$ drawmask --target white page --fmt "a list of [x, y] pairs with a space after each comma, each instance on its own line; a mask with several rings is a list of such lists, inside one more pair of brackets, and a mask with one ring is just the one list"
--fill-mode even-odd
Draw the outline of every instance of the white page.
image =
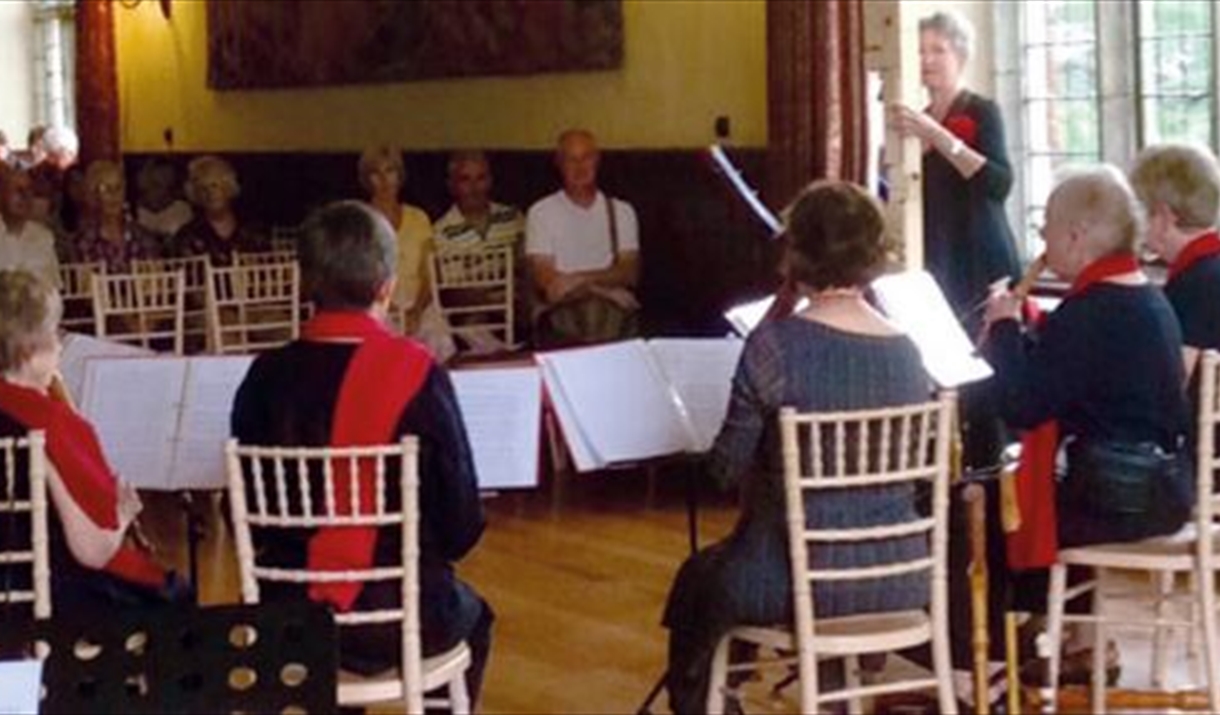
[[596, 454], [580, 422], [574, 407], [564, 391], [553, 364], [549, 362], [545, 354], [537, 354], [541, 374], [565, 444], [577, 470], [581, 472], [591, 471], [606, 467], [606, 461]]
[[234, 397], [253, 360], [253, 356], [207, 356], [190, 358], [183, 393], [183, 404], [174, 461], [171, 471], [173, 489], [223, 489], [227, 485], [223, 451], [225, 442], [231, 435], [230, 423]]
[[485, 489], [532, 488], [537, 486], [542, 391], [540, 370], [536, 367], [518, 367], [468, 370], [457, 370], [450, 373], [473, 454], [479, 487]]
[[186, 371], [186, 358], [166, 356], [131, 358], [94, 358], [87, 361], [84, 386], [80, 409], [97, 431], [107, 458], [122, 480], [140, 488], [157, 489], [173, 489], [171, 469]]
[[155, 355], [154, 351], [132, 345], [110, 341], [82, 334], [68, 333], [63, 337], [63, 348], [60, 360], [60, 372], [71, 397], [78, 402], [83, 399], [83, 395], [86, 361], [96, 357], [141, 357]]
[[959, 323], [935, 279], [925, 271], [908, 271], [880, 277], [873, 282], [872, 289], [882, 309], [890, 319], [911, 338], [920, 351], [925, 369], [937, 384], [946, 389], [989, 378], [994, 373], [985, 360], [975, 354], [975, 347]]
[[[725, 318], [740, 336], [746, 337], [763, 321], [776, 299], [775, 294], [761, 299], [735, 306], [723, 314]], [[804, 310], [808, 305], [808, 300], [802, 297], [798, 301], [794, 311]]]
[[652, 339], [648, 345], [668, 381], [677, 392], [687, 413], [694, 435], [694, 452], [704, 452], [710, 449], [724, 421], [727, 411], [733, 377], [744, 345], [743, 340], [727, 338], [723, 339]]
[[[550, 390], [552, 381], [572, 410], [563, 425], [565, 435], [580, 429], [603, 464], [634, 461], [693, 450], [690, 435], [682, 420], [672, 392], [643, 341], [635, 340], [599, 346], [546, 353], [541, 357], [551, 369], [543, 372]], [[557, 415], [564, 421], [564, 411], [557, 409]]]
[[0, 662], [0, 715], [37, 715], [40, 705], [42, 681], [42, 662], [38, 660], [25, 660], [21, 661]]

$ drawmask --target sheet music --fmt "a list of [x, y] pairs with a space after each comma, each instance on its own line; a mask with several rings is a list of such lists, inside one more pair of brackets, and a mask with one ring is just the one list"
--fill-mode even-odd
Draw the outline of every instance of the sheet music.
[[545, 353], [538, 356], [545, 366], [543, 376], [554, 398], [565, 436], [582, 431], [590, 452], [583, 460], [573, 451], [578, 470], [585, 471], [618, 462], [626, 462], [689, 451], [694, 448], [669, 387], [643, 341], [635, 340], [594, 347]]
[[571, 456], [577, 471], [591, 471], [605, 466], [605, 461], [596, 455], [587, 435], [581, 425], [574, 406], [566, 393], [554, 365], [542, 354], [535, 356], [539, 364], [541, 374], [565, 444]]
[[78, 402], [83, 398], [86, 361], [96, 357], [141, 357], [155, 355], [154, 351], [131, 345], [109, 341], [82, 334], [67, 333], [62, 340], [63, 348], [60, 360], [60, 371], [70, 395]]
[[473, 454], [479, 487], [485, 489], [533, 488], [537, 486], [542, 386], [540, 369], [535, 367], [456, 370], [450, 373]]
[[253, 355], [238, 356], [201, 356], [187, 359], [187, 373], [183, 388], [183, 405], [177, 430], [177, 443], [169, 476], [171, 489], [223, 489], [227, 485], [223, 449], [231, 433], [230, 422], [234, 397], [253, 360]]
[[[775, 294], [761, 299], [736, 306], [727, 311], [724, 316], [737, 333], [743, 337], [748, 336], [764, 319], [775, 301]], [[801, 297], [793, 310], [798, 311], [804, 310], [808, 305], [808, 299]]]
[[134, 357], [130, 358], [95, 358], [87, 361], [80, 410], [96, 429], [107, 459], [122, 481], [141, 488], [172, 489], [171, 469], [186, 371], [186, 360], [175, 357]]
[[935, 279], [925, 271], [908, 271], [880, 277], [872, 283], [873, 291], [882, 309], [893, 322], [909, 335], [920, 351], [925, 368], [937, 384], [947, 389], [990, 377], [994, 373], [986, 361], [976, 355], [974, 346], [958, 321]]
[[728, 338], [724, 339], [653, 339], [648, 342], [648, 346], [666, 378], [677, 392], [689, 416], [694, 438], [693, 451], [704, 452], [710, 449], [724, 421], [727, 411], [733, 377], [744, 345], [741, 339]]
[[38, 715], [40, 702], [42, 685], [42, 661], [36, 660], [0, 662], [0, 715]]

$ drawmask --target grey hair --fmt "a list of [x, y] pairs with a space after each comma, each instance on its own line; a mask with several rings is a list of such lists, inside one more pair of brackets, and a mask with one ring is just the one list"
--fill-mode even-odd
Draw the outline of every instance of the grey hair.
[[0, 372], [18, 369], [49, 340], [54, 340], [62, 311], [62, 301], [58, 292], [53, 286], [30, 273], [20, 270], [0, 270]]
[[228, 162], [216, 155], [207, 155], [193, 159], [189, 164], [187, 170], [188, 176], [184, 187], [187, 199], [194, 204], [199, 204], [201, 198], [198, 185], [206, 176], [214, 172], [219, 174], [221, 183], [230, 191], [230, 198], [236, 198], [240, 193], [240, 186], [236, 172]]
[[42, 139], [44, 150], [49, 154], [60, 154], [64, 153], [75, 155], [79, 153], [79, 138], [74, 130], [60, 125], [47, 130]]
[[1096, 242], [1099, 256], [1113, 253], [1134, 251], [1138, 241], [1143, 235], [1146, 223], [1146, 215], [1144, 209], [1123, 172], [1109, 163], [1089, 166], [1073, 167], [1061, 173], [1062, 178], [1052, 192], [1048, 205], [1053, 201], [1063, 206], [1063, 219], [1085, 223], [1089, 228], [1089, 236], [1096, 236], [1094, 229], [1100, 229], [1105, 240]]
[[973, 23], [960, 13], [952, 11], [939, 11], [929, 16], [921, 19], [918, 26], [921, 33], [930, 31], [939, 34], [947, 40], [952, 48], [964, 62], [973, 56], [976, 33]]
[[1159, 203], [1173, 210], [1181, 229], [1203, 229], [1215, 226], [1220, 212], [1220, 167], [1215, 156], [1210, 150], [1200, 146], [1181, 144], [1167, 144], [1149, 147], [1139, 154], [1130, 173], [1130, 180], [1135, 191], [1148, 210], [1154, 210]]
[[452, 177], [458, 167], [465, 163], [480, 163], [489, 167], [489, 162], [486, 154], [481, 150], [460, 150], [452, 153], [449, 158], [447, 165], [447, 176]]
[[396, 235], [388, 220], [369, 205], [358, 201], [341, 201], [324, 206], [313, 213], [304, 224], [299, 249], [305, 291], [322, 310], [367, 310], [374, 304], [379, 289], [394, 276], [397, 259]]

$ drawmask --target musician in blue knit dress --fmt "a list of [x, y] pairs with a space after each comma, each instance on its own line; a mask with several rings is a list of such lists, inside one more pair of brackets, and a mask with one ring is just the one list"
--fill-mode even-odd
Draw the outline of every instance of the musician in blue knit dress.
[[[728, 415], [711, 453], [711, 473], [722, 484], [737, 483], [741, 492], [742, 514], [730, 537], [696, 554], [682, 566], [668, 600], [663, 622], [670, 631], [667, 684], [674, 713], [705, 712], [711, 659], [719, 639], [734, 626], [790, 624], [793, 616], [778, 418], [781, 405], [805, 411], [861, 409], [917, 403], [928, 399], [932, 391], [914, 344], [868, 305], [863, 291], [885, 261], [884, 221], [877, 203], [861, 188], [847, 183], [825, 182], [808, 187], [789, 211], [786, 224], [788, 276], [810, 302], [808, 308], [788, 318], [760, 325], [748, 339], [734, 378]], [[814, 590], [819, 618], [926, 606], [928, 591], [925, 574], [820, 585]], [[811, 523], [824, 529], [858, 526], [878, 520], [915, 518], [915, 495], [909, 487], [877, 487], [868, 494], [823, 495], [809, 505]], [[865, 545], [832, 545], [818, 551], [815, 563], [866, 566], [926, 556], [925, 538], [884, 539]]]

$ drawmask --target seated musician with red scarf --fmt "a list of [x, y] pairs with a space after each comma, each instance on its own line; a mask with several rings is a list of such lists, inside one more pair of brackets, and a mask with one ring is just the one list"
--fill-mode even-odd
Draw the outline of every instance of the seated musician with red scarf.
[[1160, 145], [1146, 148], [1138, 157], [1130, 175], [1132, 186], [1149, 213], [1146, 247], [1169, 264], [1169, 270], [1164, 290], [1181, 323], [1184, 343], [1183, 355], [1188, 377], [1193, 373], [1201, 350], [1220, 349], [1220, 235], [1215, 226], [1220, 211], [1220, 167], [1215, 156], [1206, 148], [1188, 145]]
[[[20, 437], [32, 430], [44, 430], [49, 461], [48, 489], [53, 509], [49, 509], [52, 604], [55, 613], [103, 615], [115, 606], [138, 606], [187, 598], [187, 587], [129, 538], [131, 526], [142, 506], [133, 488], [121, 484], [108, 464], [95, 431], [52, 386], [59, 367], [60, 347], [58, 328], [63, 305], [55, 288], [25, 271], [0, 271], [0, 437]], [[0, 542], [17, 536], [5, 519], [0, 519]], [[28, 498], [28, 485], [18, 483], [16, 499]], [[0, 481], [0, 499], [8, 499], [7, 488]]]
[[[467, 684], [476, 698], [490, 644], [491, 610], [476, 592], [456, 577], [453, 565], [475, 546], [485, 528], [471, 452], [450, 378], [421, 344], [389, 332], [383, 324], [395, 286], [396, 234], [384, 216], [360, 202], [343, 202], [323, 208], [305, 223], [299, 246], [303, 282], [319, 313], [302, 329], [302, 339], [256, 358], [237, 394], [232, 415], [233, 435], [242, 443], [254, 445], [314, 446], [394, 443], [405, 434], [419, 437], [421, 626], [425, 657], [443, 652], [465, 639], [474, 657]], [[297, 534], [278, 532], [274, 541], [255, 529], [255, 544], [271, 562], [328, 570], [357, 569], [390, 562], [402, 552], [401, 529], [370, 530], [348, 528]], [[331, 604], [338, 612], [351, 610], [355, 604], [387, 608], [395, 606], [401, 597], [399, 584], [385, 581], [363, 586], [351, 583], [263, 586], [264, 600], [304, 598]], [[396, 666], [401, 656], [400, 627], [393, 623], [343, 630], [339, 657], [344, 669], [370, 674]]]
[[1060, 183], [1049, 198], [1043, 232], [1048, 267], [1072, 286], [1061, 304], [1036, 326], [1021, 326], [1021, 300], [1006, 290], [995, 293], [987, 303], [985, 355], [993, 367], [1002, 416], [1009, 425], [1025, 434], [1016, 487], [1022, 526], [1007, 538], [1007, 567], [1025, 573], [1014, 595], [1021, 610], [1044, 611], [1046, 569], [1056, 560], [1057, 548], [1136, 540], [1177, 531], [1189, 517], [1194, 501], [1194, 479], [1183, 445], [1190, 418], [1184, 386], [1181, 330], [1168, 299], [1143, 275], [1134, 252], [1143, 228], [1143, 212], [1124, 176], [1112, 167], [1104, 166], [1076, 173]]

